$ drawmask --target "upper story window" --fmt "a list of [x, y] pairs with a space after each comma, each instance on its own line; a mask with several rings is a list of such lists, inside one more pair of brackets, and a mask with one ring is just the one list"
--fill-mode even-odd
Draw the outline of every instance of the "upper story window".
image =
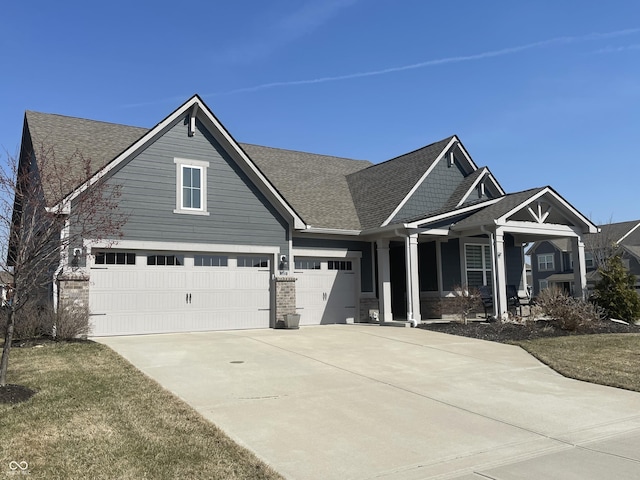
[[193, 214], [200, 215], [210, 215], [207, 211], [207, 169], [209, 166], [209, 162], [176, 158], [173, 160], [176, 165], [176, 208], [173, 213]]
[[549, 271], [555, 269], [554, 262], [554, 254], [552, 253], [550, 254], [541, 254], [537, 255], [538, 269], [540, 271]]
[[587, 268], [593, 268], [595, 267], [595, 263], [593, 254], [590, 252], [585, 252], [585, 263]]

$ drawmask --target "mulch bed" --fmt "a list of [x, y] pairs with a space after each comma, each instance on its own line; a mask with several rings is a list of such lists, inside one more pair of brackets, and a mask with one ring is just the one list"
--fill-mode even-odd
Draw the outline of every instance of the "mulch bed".
[[597, 322], [591, 322], [574, 331], [565, 330], [561, 328], [559, 322], [552, 320], [538, 320], [533, 322], [520, 323], [484, 322], [470, 322], [466, 325], [458, 322], [422, 324], [418, 328], [450, 334], [504, 343], [541, 338], [572, 335], [591, 334], [624, 333], [640, 333], [640, 326], [623, 324], [606, 320]]
[[0, 404], [16, 404], [27, 400], [37, 393], [36, 391], [24, 386], [18, 385], [9, 384], [0, 387]]

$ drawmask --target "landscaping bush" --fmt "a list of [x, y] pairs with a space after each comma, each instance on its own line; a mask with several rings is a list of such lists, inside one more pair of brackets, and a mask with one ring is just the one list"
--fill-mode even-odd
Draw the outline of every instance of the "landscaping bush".
[[635, 290], [635, 276], [626, 270], [619, 256], [614, 256], [607, 261], [605, 266], [598, 270], [601, 280], [596, 284], [594, 296], [595, 302], [602, 307], [610, 318], [614, 318], [632, 322], [640, 317], [640, 298]]
[[603, 319], [603, 309], [600, 307], [582, 299], [572, 297], [562, 290], [557, 288], [549, 288], [542, 291], [536, 300], [537, 306], [543, 314], [559, 322], [562, 329], [572, 331], [576, 331], [588, 323]]
[[[51, 335], [55, 319], [53, 312], [51, 307], [40, 304], [35, 303], [28, 303], [16, 311], [14, 334], [14, 339], [23, 339], [39, 337], [46, 335]], [[9, 315], [10, 310], [6, 309], [4, 314]], [[6, 326], [6, 322], [2, 323]]]
[[71, 306], [60, 310], [56, 316], [55, 329], [55, 335], [58, 340], [68, 340], [78, 338], [85, 338], [89, 333], [89, 312], [88, 308], [79, 306]]
[[453, 291], [453, 298], [451, 301], [451, 308], [459, 315], [462, 322], [466, 324], [470, 313], [482, 308], [482, 304], [480, 300], [480, 295], [477, 289], [464, 286], [454, 286]]

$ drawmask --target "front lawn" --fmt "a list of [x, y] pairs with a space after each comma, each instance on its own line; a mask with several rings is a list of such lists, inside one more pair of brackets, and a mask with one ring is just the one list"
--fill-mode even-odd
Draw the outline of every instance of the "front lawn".
[[640, 392], [640, 334], [598, 334], [590, 335], [563, 336], [516, 342], [520, 346], [549, 366], [563, 375], [568, 377], [586, 381]]
[[0, 405], [0, 479], [12, 474], [29, 473], [27, 478], [58, 479], [82, 478], [101, 479], [241, 479], [269, 479], [282, 478], [250, 452], [234, 443], [223, 433], [178, 399], [138, 371], [106, 346], [90, 342], [55, 343], [44, 341], [42, 347], [12, 348], [7, 383], [24, 385], [38, 392], [30, 399], [21, 403]]

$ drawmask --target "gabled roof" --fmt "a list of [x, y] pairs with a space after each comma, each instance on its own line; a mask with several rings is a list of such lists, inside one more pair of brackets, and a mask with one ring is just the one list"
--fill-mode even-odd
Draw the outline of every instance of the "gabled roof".
[[363, 229], [379, 227], [384, 223], [418, 183], [429, 169], [443, 153], [446, 148], [456, 137], [452, 136], [417, 150], [348, 175], [347, 179], [360, 222]]
[[522, 225], [542, 225], [549, 223], [567, 224], [571, 228], [575, 227], [587, 232], [596, 233], [597, 227], [579, 212], [550, 187], [547, 186], [506, 195], [497, 202], [457, 223], [452, 229], [459, 231], [463, 231], [490, 224], [503, 225], [508, 221]]
[[121, 125], [110, 123], [31, 111], [26, 111], [25, 116], [25, 132], [29, 137], [23, 142], [21, 155], [36, 154], [36, 160], [41, 166], [43, 159], [38, 155], [44, 147], [46, 155], [55, 157], [55, 161], [64, 163], [65, 167], [71, 169], [65, 177], [67, 184], [58, 189], [43, 184], [47, 205], [51, 206], [62, 199], [58, 196], [70, 194], [86, 177], [83, 159], [90, 160], [91, 174], [94, 174], [146, 133], [148, 129]]
[[296, 210], [310, 227], [317, 227], [329, 229], [361, 230], [360, 222], [350, 194], [346, 176], [370, 166], [372, 162], [272, 148], [241, 143], [243, 149]]

